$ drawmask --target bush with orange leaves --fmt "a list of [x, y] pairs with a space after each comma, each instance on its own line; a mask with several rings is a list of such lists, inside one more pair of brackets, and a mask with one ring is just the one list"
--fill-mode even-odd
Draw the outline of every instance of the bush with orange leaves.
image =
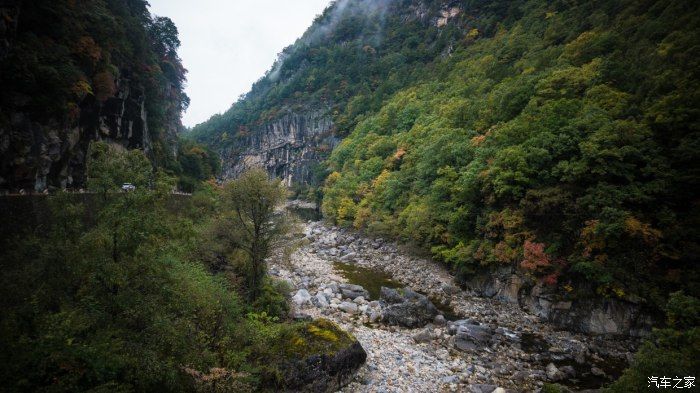
[[526, 240], [523, 246], [524, 259], [520, 262], [520, 267], [534, 274], [535, 276], [540, 277], [543, 282], [548, 285], [556, 285], [563, 269], [567, 265], [563, 259], [553, 258], [545, 252], [545, 244]]

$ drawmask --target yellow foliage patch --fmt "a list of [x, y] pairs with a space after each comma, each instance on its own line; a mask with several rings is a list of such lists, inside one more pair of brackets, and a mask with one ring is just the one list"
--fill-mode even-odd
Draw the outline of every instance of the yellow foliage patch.
[[634, 217], [630, 216], [625, 221], [625, 231], [630, 235], [634, 237], [641, 237], [646, 244], [653, 244], [657, 242], [662, 235], [661, 231], [656, 229], [652, 228], [650, 224], [641, 222], [641, 221]]
[[481, 145], [485, 140], [486, 139], [486, 135], [479, 135], [474, 137], [473, 137], [470, 142], [473, 147], [477, 147]]

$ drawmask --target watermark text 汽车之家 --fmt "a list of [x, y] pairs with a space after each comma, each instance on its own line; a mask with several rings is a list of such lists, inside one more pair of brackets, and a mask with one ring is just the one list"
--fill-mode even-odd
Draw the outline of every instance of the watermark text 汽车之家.
[[695, 377], [685, 376], [687, 377], [668, 377], [664, 376], [662, 377], [652, 376], [648, 378], [648, 387], [650, 388], [667, 389], [665, 388], [676, 389], [684, 389], [691, 388], [695, 387]]

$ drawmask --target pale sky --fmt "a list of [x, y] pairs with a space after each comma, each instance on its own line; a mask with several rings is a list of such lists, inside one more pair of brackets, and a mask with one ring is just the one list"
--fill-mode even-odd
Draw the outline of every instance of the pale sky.
[[183, 125], [190, 127], [207, 120], [211, 115], [226, 111], [240, 95], [248, 92], [252, 84], [270, 69], [279, 52], [299, 38], [312, 22], [329, 4], [329, 0], [150, 0], [152, 14], [171, 18], [177, 26], [182, 44], [179, 53], [184, 65], [188, 70], [186, 91], [191, 100], [190, 107], [183, 116]]

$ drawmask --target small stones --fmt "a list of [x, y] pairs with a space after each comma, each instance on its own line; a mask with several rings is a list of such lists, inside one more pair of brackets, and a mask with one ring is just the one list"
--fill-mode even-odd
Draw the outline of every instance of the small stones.
[[[342, 392], [369, 391], [413, 391], [492, 392], [539, 391], [545, 382], [556, 381], [566, 386], [573, 379], [592, 375], [604, 377], [606, 371], [599, 369], [602, 358], [607, 358], [611, 347], [624, 348], [617, 340], [595, 339], [577, 334], [554, 330], [534, 316], [526, 313], [516, 304], [501, 303], [495, 300], [470, 296], [453, 284], [453, 279], [442, 266], [427, 259], [409, 255], [401, 251], [391, 242], [366, 238], [349, 231], [314, 222], [306, 223], [305, 232], [309, 241], [291, 255], [291, 265], [278, 265], [271, 259], [269, 263], [277, 278], [290, 282], [295, 290], [292, 304], [314, 318], [325, 316], [356, 337], [368, 354], [368, 361], [353, 381]], [[333, 262], [344, 258], [353, 264], [388, 272], [398, 282], [442, 305], [449, 305], [462, 320], [449, 321], [437, 311], [415, 329], [394, 325], [379, 324], [388, 306], [405, 302], [405, 293], [398, 292], [395, 298], [385, 296], [381, 301], [369, 299], [366, 288], [348, 283], [333, 266]], [[612, 356], [625, 360], [625, 352], [612, 351]], [[564, 365], [556, 366], [560, 361], [573, 363], [577, 370]], [[556, 371], [542, 367], [551, 361]], [[575, 365], [593, 365], [590, 370]]]

